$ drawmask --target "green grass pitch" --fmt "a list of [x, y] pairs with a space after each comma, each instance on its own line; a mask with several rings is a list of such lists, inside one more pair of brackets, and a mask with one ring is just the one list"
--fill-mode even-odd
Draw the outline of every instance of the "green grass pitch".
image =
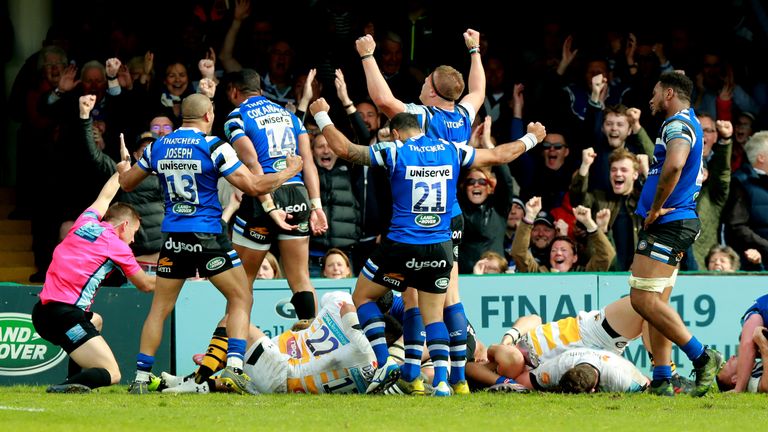
[[425, 432], [442, 430], [479, 431], [512, 431], [517, 430], [562, 431], [741, 431], [764, 430], [768, 424], [768, 394], [716, 394], [697, 399], [685, 395], [669, 399], [648, 395], [598, 394], [594, 395], [518, 394], [475, 393], [465, 397], [427, 398], [351, 395], [278, 395], [244, 396], [231, 394], [189, 395], [128, 395], [126, 386], [115, 386], [85, 395], [46, 394], [43, 386], [0, 386], [0, 423], [3, 431], [209, 431], [264, 430], [285, 432], [294, 431], [379, 431], [416, 430]]

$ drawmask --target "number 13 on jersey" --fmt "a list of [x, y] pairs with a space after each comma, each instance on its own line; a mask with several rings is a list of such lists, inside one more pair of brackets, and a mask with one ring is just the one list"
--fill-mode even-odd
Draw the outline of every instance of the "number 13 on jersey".
[[199, 204], [198, 188], [195, 175], [203, 173], [200, 161], [196, 160], [161, 160], [158, 164], [157, 172], [163, 176], [167, 184], [167, 189], [171, 202], [185, 202], [193, 204]]
[[446, 213], [446, 181], [453, 178], [453, 166], [447, 165], [434, 167], [412, 166], [406, 167], [406, 179], [412, 180], [412, 213]]

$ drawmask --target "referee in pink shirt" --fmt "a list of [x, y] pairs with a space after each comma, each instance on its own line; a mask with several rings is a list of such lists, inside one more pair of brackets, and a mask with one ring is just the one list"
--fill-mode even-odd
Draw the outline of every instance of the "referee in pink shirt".
[[47, 393], [86, 393], [95, 388], [119, 383], [121, 377], [117, 362], [110, 348], [100, 333], [103, 318], [89, 310], [102, 282], [113, 270], [118, 269], [142, 292], [152, 292], [155, 286], [155, 277], [147, 275], [139, 266], [129, 246], [140, 224], [140, 216], [130, 205], [122, 203], [109, 204], [119, 189], [118, 174], [114, 174], [104, 186], [95, 202], [80, 215], [64, 239], [56, 248], [40, 296], [40, 301], [33, 307], [32, 320], [37, 333], [46, 340], [63, 348], [70, 356], [68, 378], [61, 384], [48, 386]]

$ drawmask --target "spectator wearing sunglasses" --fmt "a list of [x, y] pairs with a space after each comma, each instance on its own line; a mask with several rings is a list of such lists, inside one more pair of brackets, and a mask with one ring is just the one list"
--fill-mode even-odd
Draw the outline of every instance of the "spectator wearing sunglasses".
[[472, 274], [475, 264], [484, 252], [491, 251], [504, 257], [504, 235], [506, 228], [506, 220], [512, 206], [513, 191], [512, 186], [512, 177], [508, 165], [499, 165], [491, 170], [487, 168], [473, 168], [469, 170], [458, 193], [458, 198], [464, 217], [464, 232], [462, 240], [459, 246], [459, 274]]
[[157, 138], [170, 134], [174, 129], [173, 122], [168, 116], [164, 115], [156, 115], [150, 122], [150, 132]]

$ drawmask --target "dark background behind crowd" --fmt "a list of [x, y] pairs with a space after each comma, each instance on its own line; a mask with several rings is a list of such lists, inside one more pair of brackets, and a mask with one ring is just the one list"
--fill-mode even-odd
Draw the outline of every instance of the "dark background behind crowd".
[[[358, 105], [368, 98], [360, 61], [354, 47], [355, 38], [372, 31], [377, 41], [377, 60], [396, 96], [405, 102], [416, 102], [424, 77], [439, 64], [450, 64], [466, 74], [470, 63], [461, 36], [468, 27], [482, 32], [482, 55], [487, 78], [487, 102], [477, 121], [493, 116], [493, 140], [500, 144], [517, 138], [513, 120], [519, 117], [513, 107], [517, 102], [523, 123], [541, 120], [547, 127], [550, 143], [564, 142], [565, 148], [540, 148], [510, 166], [511, 177], [508, 211], [530, 211], [525, 205], [532, 196], [542, 196], [544, 206], [535, 213], [530, 245], [536, 262], [547, 267], [554, 234], [537, 248], [537, 224], [554, 228], [559, 218], [571, 225], [564, 232], [579, 243], [579, 225], [571, 214], [568, 190], [573, 173], [584, 161], [584, 149], [598, 148], [597, 165], [609, 169], [609, 151], [601, 152], [588, 131], [591, 62], [604, 62], [609, 87], [598, 108], [620, 103], [642, 111], [638, 120], [651, 140], [655, 140], [661, 119], [651, 118], [647, 105], [657, 75], [666, 68], [684, 70], [697, 84], [694, 106], [717, 119], [732, 121], [735, 135], [742, 118], [750, 122], [751, 134], [764, 128], [768, 102], [768, 70], [762, 54], [768, 51], [768, 20], [765, 1], [738, 0], [707, 2], [650, 0], [634, 3], [600, 1], [468, 2], [401, 0], [374, 3], [351, 0], [252, 2], [246, 15], [242, 0], [138, 1], [39, 1], [2, 1], [4, 70], [2, 183], [17, 187], [18, 219], [33, 219], [38, 268], [45, 268], [45, 251], [55, 244], [60, 224], [72, 219], [95, 196], [108, 172], [96, 169], [79, 143], [81, 128], [74, 96], [80, 87], [65, 90], [44, 82], [49, 69], [76, 65], [81, 87], [89, 85], [80, 74], [89, 62], [118, 58], [134, 75], [131, 81], [121, 78], [119, 90], [106, 87], [106, 73], [101, 70], [101, 103], [91, 114], [94, 128], [103, 123], [97, 143], [103, 153], [116, 159], [120, 131], [132, 145], [157, 116], [165, 115], [178, 127], [179, 110], [173, 111], [173, 99], [192, 93], [203, 74], [197, 66], [200, 59], [215, 58], [217, 121], [222, 122], [233, 107], [226, 100], [226, 74], [236, 65], [257, 69], [265, 79], [265, 92], [282, 105], [298, 106], [303, 76], [316, 67], [320, 94], [335, 104], [335, 121], [359, 142], [353, 127], [342, 125], [344, 113], [334, 87], [335, 69], [343, 70], [350, 99]], [[612, 236], [613, 224], [632, 230], [626, 211], [614, 214], [605, 230], [620, 256], [632, 250], [626, 235]], [[164, 86], [174, 64], [181, 65], [190, 82], [179, 95]], [[66, 56], [66, 63], [41, 63], [38, 48], [58, 46]], [[768, 235], [761, 242], [733, 241], [744, 263], [746, 249], [768, 250]], [[733, 144], [732, 171], [737, 172], [747, 159], [742, 142]], [[508, 226], [506, 243], [500, 253], [513, 268], [511, 249], [514, 227]], [[152, 70], [145, 81], [141, 71], [147, 51], [153, 54]], [[602, 176], [607, 189], [607, 173], [592, 170], [590, 193]], [[631, 39], [635, 45], [634, 64], [627, 64], [626, 47]], [[728, 106], [719, 99], [724, 81], [731, 87]], [[584, 239], [579, 264], [588, 266], [588, 242]], [[484, 251], [499, 247], [482, 246], [463, 271]], [[600, 226], [599, 207], [594, 207], [592, 216]], [[640, 155], [642, 147], [631, 147], [629, 139], [625, 147]], [[712, 241], [725, 242], [724, 229]], [[626, 264], [613, 264], [612, 270], [626, 270]], [[34, 34], [41, 43], [37, 47], [29, 43]], [[240, 29], [234, 27], [240, 5]], [[717, 67], [713, 83], [706, 75]], [[573, 56], [564, 67], [563, 55]], [[767, 219], [754, 232], [768, 227]]]

